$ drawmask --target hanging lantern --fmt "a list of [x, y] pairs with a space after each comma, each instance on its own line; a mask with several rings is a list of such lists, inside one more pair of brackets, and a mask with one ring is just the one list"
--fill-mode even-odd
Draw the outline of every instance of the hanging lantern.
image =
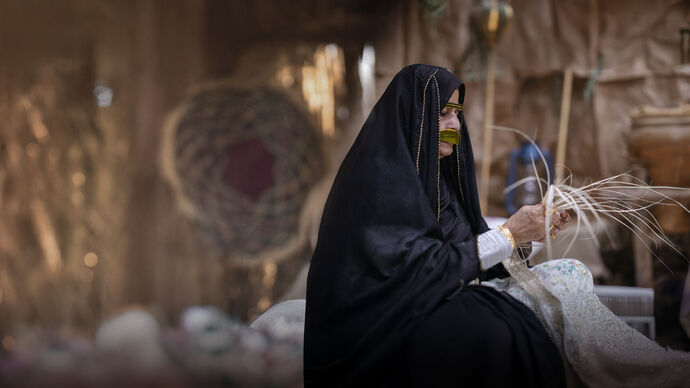
[[473, 9], [471, 19], [474, 26], [479, 32], [483, 39], [485, 44], [490, 48], [494, 47], [509, 24], [513, 16], [513, 10], [511, 6], [504, 2], [496, 0], [485, 0]]

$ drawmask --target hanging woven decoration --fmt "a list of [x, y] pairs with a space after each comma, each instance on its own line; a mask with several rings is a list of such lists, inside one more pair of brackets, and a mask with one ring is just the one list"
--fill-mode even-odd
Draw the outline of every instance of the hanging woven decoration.
[[283, 91], [269, 88], [250, 90], [220, 85], [197, 93], [179, 106], [169, 118], [164, 132], [163, 163], [164, 172], [175, 192], [181, 209], [194, 220], [202, 234], [212, 247], [230, 260], [245, 263], [257, 263], [265, 260], [280, 261], [303, 251], [307, 240], [304, 210], [309, 193], [325, 172], [322, 134], [311, 124], [308, 113], [295, 104]]

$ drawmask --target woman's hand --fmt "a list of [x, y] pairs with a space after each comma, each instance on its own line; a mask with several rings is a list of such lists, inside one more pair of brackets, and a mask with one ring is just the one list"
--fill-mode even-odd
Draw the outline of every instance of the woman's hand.
[[[521, 207], [516, 213], [507, 220], [504, 226], [508, 228], [516, 241], [518, 245], [533, 241], [539, 241], [545, 239], [545, 209], [543, 205], [539, 204], [538, 205], [526, 206]], [[551, 238], [553, 238], [565, 225], [571, 221], [571, 218], [567, 211], [556, 212], [551, 215]]]

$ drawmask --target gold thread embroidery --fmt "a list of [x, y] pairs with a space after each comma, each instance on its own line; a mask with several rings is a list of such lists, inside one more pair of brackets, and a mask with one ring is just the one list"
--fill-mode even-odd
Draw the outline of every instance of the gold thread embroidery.
[[422, 112], [420, 124], [420, 130], [419, 137], [417, 154], [416, 163], [416, 171], [418, 176], [420, 174], [419, 169], [419, 162], [421, 150], [422, 137], [423, 131], [423, 126], [425, 113], [425, 109], [426, 91], [429, 83], [432, 77], [434, 77], [438, 70], [437, 68], [427, 80], [423, 92], [423, 99]]
[[[437, 221], [440, 221], [440, 155], [440, 136], [438, 135], [438, 131], [436, 131], [437, 137], [438, 142], [437, 149], [438, 156], [436, 160], [437, 168]], [[434, 80], [436, 88], [437, 102], [437, 108], [438, 130], [441, 127], [440, 123], [441, 119], [440, 110], [440, 97], [439, 86], [436, 76], [435, 78], [435, 71], [432, 76]]]
[[455, 145], [456, 158], [457, 164], [457, 175], [459, 191], [460, 193], [463, 207], [465, 203], [463, 191], [463, 187], [460, 178], [461, 178], [460, 173], [460, 162], [459, 149], [459, 145]]

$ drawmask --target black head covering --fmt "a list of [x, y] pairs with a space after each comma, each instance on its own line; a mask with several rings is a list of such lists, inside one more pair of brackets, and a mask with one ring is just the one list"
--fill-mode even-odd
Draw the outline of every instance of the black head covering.
[[[400, 349], [407, 335], [442, 302], [462, 286], [479, 275], [476, 235], [488, 230], [479, 208], [472, 149], [465, 121], [461, 116], [461, 142], [452, 155], [439, 160], [439, 131], [440, 111], [455, 90], [459, 90], [459, 104], [464, 102], [465, 86], [446, 69], [425, 65], [412, 65], [401, 70], [393, 79], [371, 112], [339, 170], [326, 203], [308, 278], [304, 358], [305, 385], [354, 386], [386, 371], [394, 353]], [[459, 201], [466, 216], [461, 233], [454, 233], [453, 241], [446, 241], [439, 224], [440, 199], [439, 188], [443, 184], [448, 187], [449, 201]]]

